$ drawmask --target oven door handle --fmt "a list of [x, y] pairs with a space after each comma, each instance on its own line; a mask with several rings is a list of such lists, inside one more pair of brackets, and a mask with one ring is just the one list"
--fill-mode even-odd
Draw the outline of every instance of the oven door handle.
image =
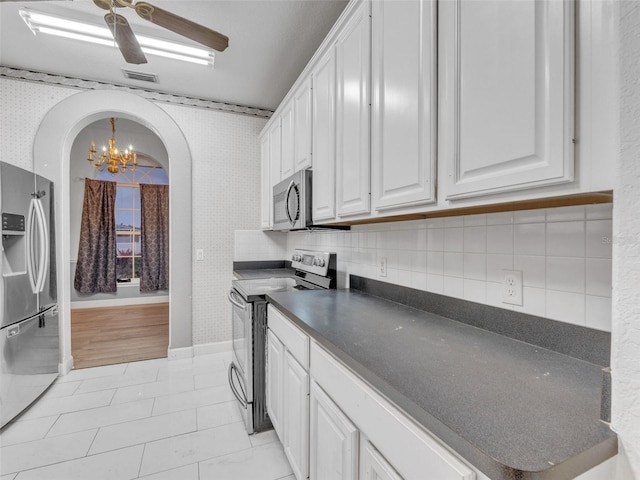
[[243, 408], [247, 408], [248, 402], [247, 404], [246, 394], [242, 385], [239, 380], [238, 385], [242, 394], [242, 398], [236, 387], [234, 379], [239, 379], [239, 375], [237, 371], [237, 368], [233, 362], [229, 365], [228, 374], [228, 378], [230, 387], [235, 397], [239, 401]]
[[243, 303], [237, 299], [238, 294], [233, 290], [230, 290], [228, 296], [228, 300], [235, 306], [241, 309], [242, 310], [246, 310], [246, 304]]

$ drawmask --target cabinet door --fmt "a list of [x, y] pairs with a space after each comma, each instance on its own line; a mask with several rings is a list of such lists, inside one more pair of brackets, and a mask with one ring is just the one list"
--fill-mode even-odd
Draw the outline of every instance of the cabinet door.
[[574, 131], [574, 10], [574, 1], [536, 0], [510, 1], [477, 0], [439, 1], [440, 128], [439, 143], [439, 158], [446, 168], [446, 199], [455, 199], [523, 189], [572, 181], [574, 161], [573, 145]]
[[311, 412], [310, 427], [310, 480], [356, 480], [358, 473], [358, 430], [316, 383], [312, 381], [310, 399]]
[[336, 168], [337, 212], [338, 216], [370, 212], [370, 63], [371, 21], [369, 11], [371, 2], [362, 2], [344, 27], [336, 42], [336, 88], [337, 92], [336, 113]]
[[293, 356], [290, 352], [286, 351], [284, 365], [284, 436], [283, 447], [297, 480], [302, 480], [308, 478], [309, 454], [309, 375]]
[[333, 47], [330, 47], [312, 72], [312, 80], [313, 88], [312, 92], [313, 102], [312, 114], [313, 120], [313, 143], [312, 148], [314, 156], [313, 165], [312, 215], [313, 221], [330, 220], [335, 218], [335, 96], [334, 92], [335, 84], [335, 56]]
[[273, 426], [281, 441], [284, 439], [283, 430], [283, 411], [284, 389], [283, 381], [284, 359], [284, 355], [285, 351], [282, 342], [275, 336], [271, 330], [267, 330], [267, 337], [266, 374], [266, 408]]
[[391, 465], [368, 440], [361, 443], [360, 458], [360, 475], [359, 480], [403, 480], [402, 478]]
[[294, 145], [294, 105], [293, 101], [289, 101], [287, 105], [285, 106], [281, 115], [281, 153], [280, 176], [281, 180], [290, 177], [294, 172]]
[[380, 210], [401, 206], [423, 204], [435, 201], [436, 141], [437, 110], [436, 105], [436, 2], [416, 0], [381, 0], [372, 3], [372, 182], [371, 186], [373, 209]]
[[312, 108], [312, 90], [311, 79], [309, 76], [300, 86], [294, 95], [294, 142], [295, 146], [294, 151], [294, 170], [299, 171], [307, 168], [311, 168], [312, 164], [312, 120], [311, 116]]
[[281, 125], [281, 118], [276, 119], [269, 132], [269, 142], [270, 158], [272, 181], [272, 186], [281, 181], [281, 173], [282, 141], [281, 134], [282, 130]]
[[266, 229], [271, 228], [273, 224], [272, 213], [272, 206], [273, 198], [271, 180], [271, 175], [269, 153], [269, 135], [265, 134], [260, 141], [261, 163], [261, 228]]

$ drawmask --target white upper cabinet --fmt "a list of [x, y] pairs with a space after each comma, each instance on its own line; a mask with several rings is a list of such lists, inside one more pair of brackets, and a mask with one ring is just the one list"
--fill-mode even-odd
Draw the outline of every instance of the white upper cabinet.
[[271, 228], [273, 224], [272, 213], [273, 210], [271, 206], [273, 199], [272, 191], [270, 166], [269, 151], [269, 135], [264, 135], [260, 140], [261, 166], [261, 229], [267, 229]]
[[281, 132], [282, 130], [280, 117], [273, 124], [269, 132], [269, 145], [271, 172], [271, 180], [272, 186], [278, 183], [281, 178], [281, 167], [282, 145]]
[[435, 202], [437, 94], [436, 89], [436, 2], [415, 0], [380, 0], [372, 3], [372, 113], [371, 188], [373, 208], [377, 210]]
[[294, 170], [297, 171], [312, 167], [312, 91], [311, 78], [307, 77], [297, 89], [293, 96], [294, 108], [294, 128], [295, 136], [294, 141], [295, 145], [294, 152]]
[[337, 216], [342, 216], [370, 212], [370, 54], [371, 34], [370, 3], [364, 0], [356, 9], [351, 17], [344, 25], [338, 36], [336, 44], [336, 171]]
[[439, 3], [439, 83], [440, 87], [439, 160], [446, 170], [446, 198], [451, 200], [573, 181], [574, 151], [573, 147], [574, 131], [574, 6], [572, 1], [538, 0], [503, 1], [485, 0], [453, 0]]
[[313, 104], [312, 108], [313, 138], [312, 150], [314, 155], [313, 162], [312, 218], [314, 222], [335, 219], [335, 114], [335, 50], [331, 46], [319, 60], [311, 74], [313, 88], [312, 93]]
[[280, 180], [284, 180], [294, 173], [294, 137], [297, 133], [294, 132], [294, 103], [291, 99], [282, 111], [281, 118], [281, 152], [280, 175]]

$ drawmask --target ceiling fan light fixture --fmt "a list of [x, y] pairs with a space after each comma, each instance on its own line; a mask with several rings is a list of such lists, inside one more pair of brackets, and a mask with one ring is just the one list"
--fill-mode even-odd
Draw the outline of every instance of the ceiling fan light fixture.
[[[109, 28], [83, 22], [63, 18], [22, 7], [19, 11], [20, 15], [34, 34], [47, 34], [106, 46], [117, 47]], [[213, 67], [215, 55], [213, 51], [205, 48], [194, 47], [142, 35], [135, 35], [144, 53], [206, 66]]]

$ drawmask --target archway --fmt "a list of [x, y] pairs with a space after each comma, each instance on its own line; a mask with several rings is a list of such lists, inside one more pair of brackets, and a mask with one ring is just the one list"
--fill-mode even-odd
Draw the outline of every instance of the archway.
[[68, 210], [69, 200], [69, 160], [74, 139], [83, 128], [99, 119], [115, 116], [138, 122], [156, 133], [165, 145], [168, 154], [169, 164], [163, 166], [169, 174], [172, 192], [181, 192], [170, 196], [170, 330], [170, 350], [190, 347], [192, 343], [191, 324], [191, 256], [192, 246], [191, 231], [191, 195], [182, 192], [191, 192], [191, 156], [186, 139], [175, 121], [159, 106], [139, 96], [126, 92], [97, 90], [79, 93], [60, 102], [47, 113], [39, 127], [34, 144], [34, 171], [54, 181], [56, 188], [56, 233], [57, 273], [61, 326], [61, 371], [65, 373], [70, 370], [72, 363], [70, 343], [70, 240]]

